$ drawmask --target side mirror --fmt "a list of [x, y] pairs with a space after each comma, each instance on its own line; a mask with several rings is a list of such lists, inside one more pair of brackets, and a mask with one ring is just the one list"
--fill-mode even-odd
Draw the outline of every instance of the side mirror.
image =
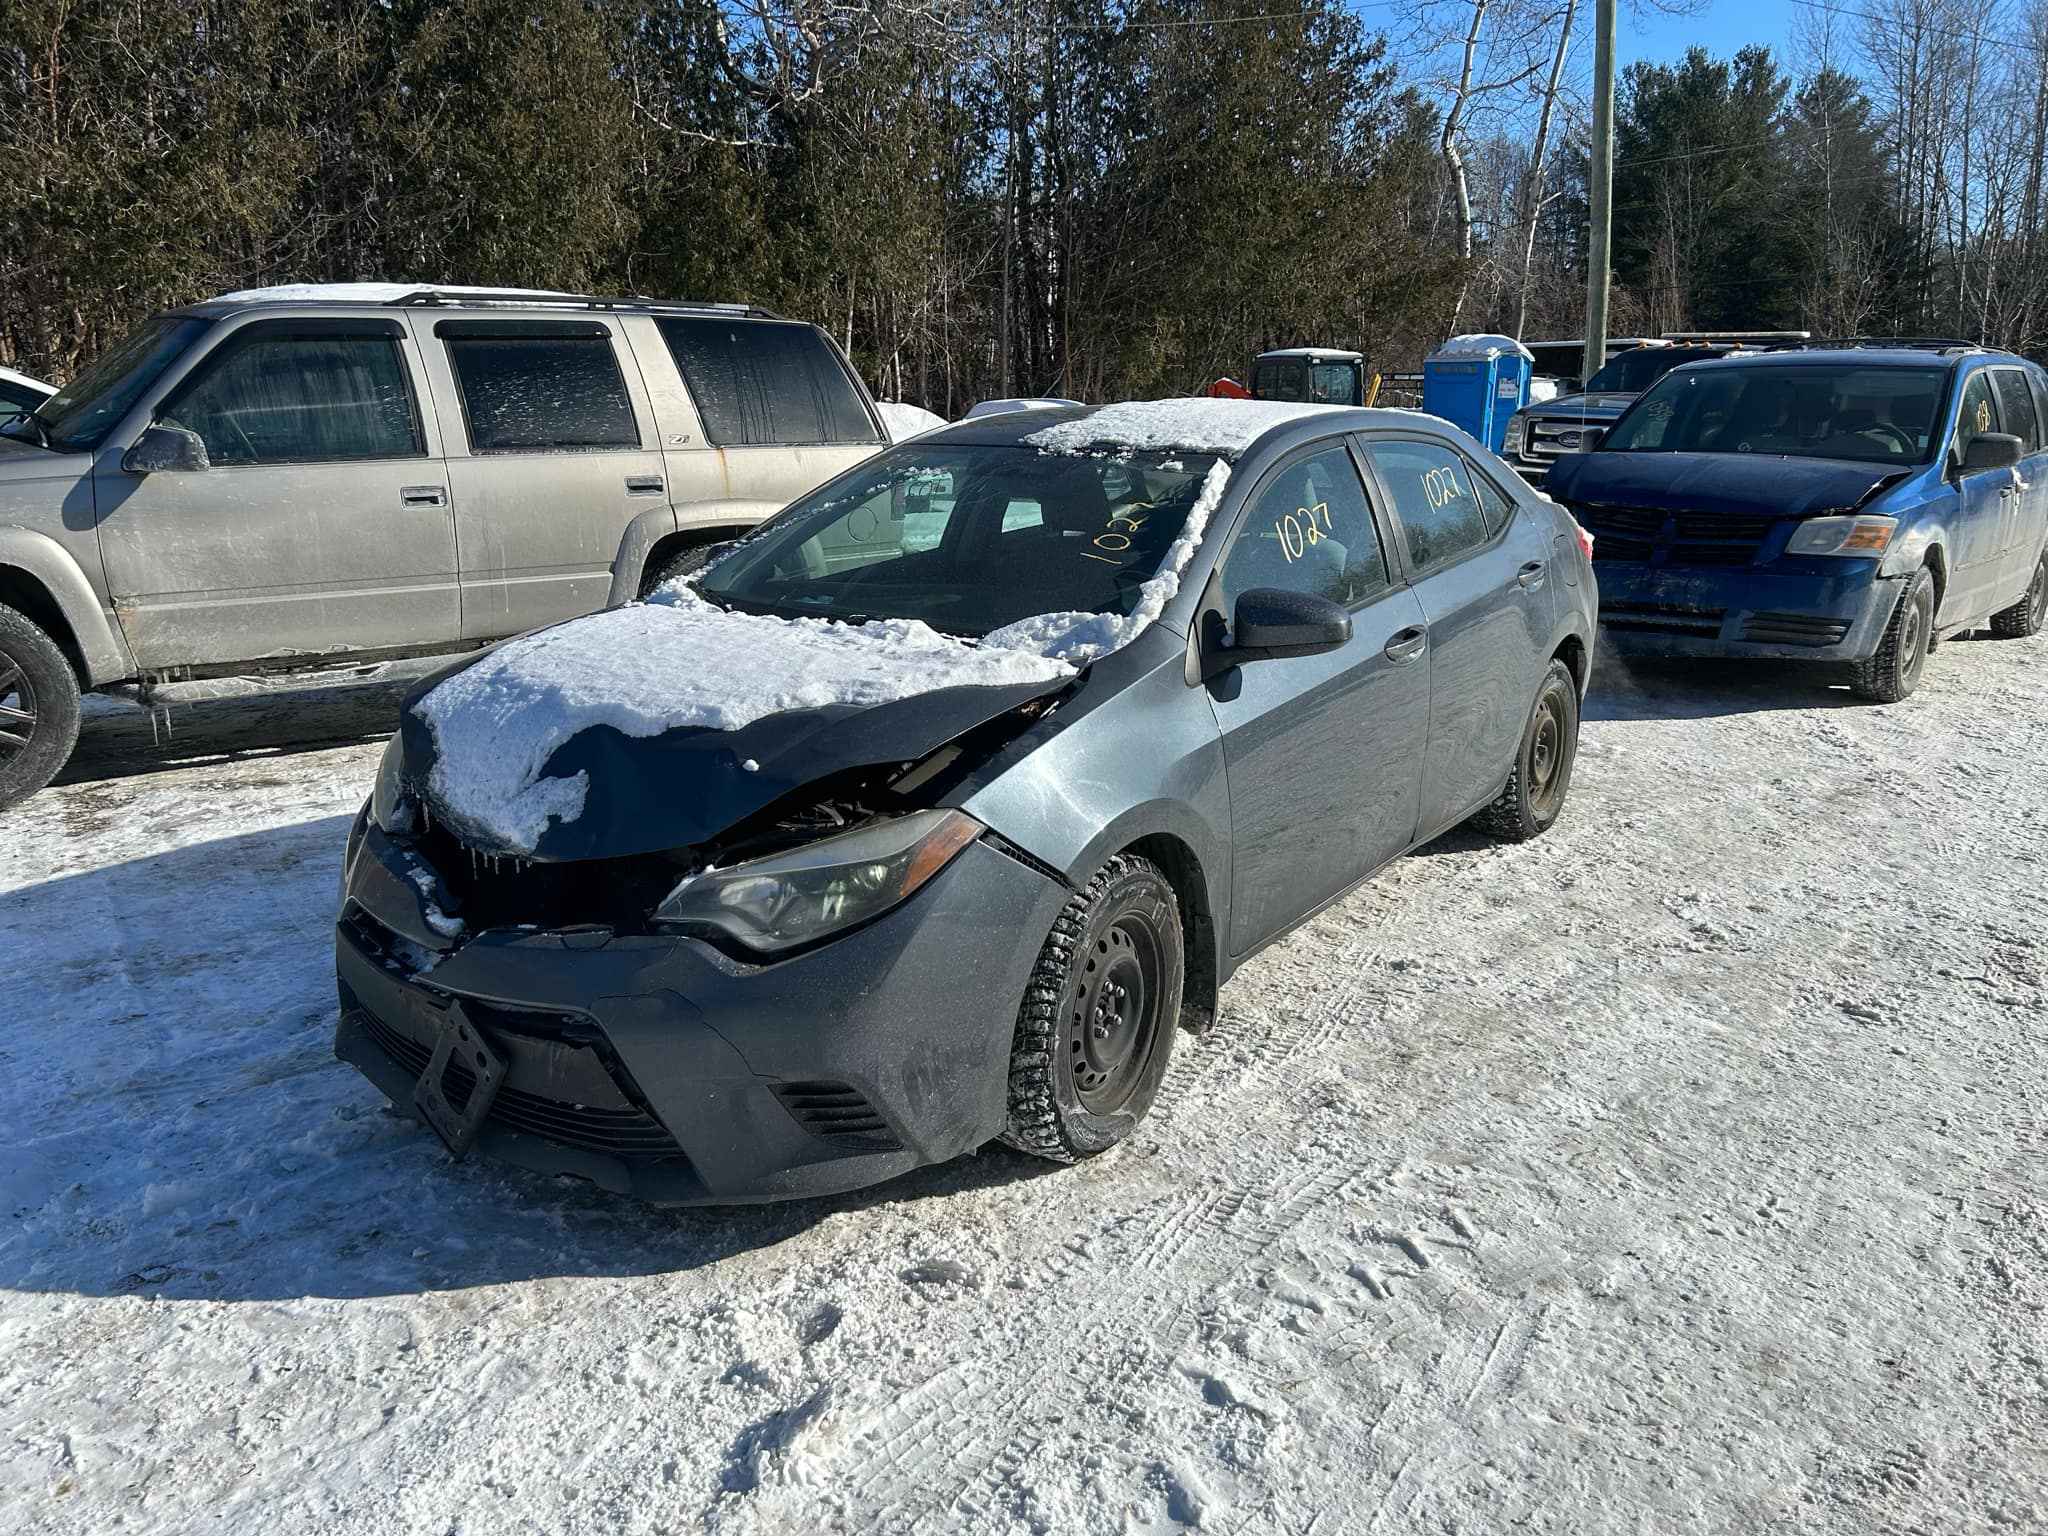
[[1985, 432], [1973, 437], [1964, 452], [1961, 467], [1961, 474], [1969, 475], [1989, 470], [2008, 468], [2017, 464], [2022, 456], [2022, 440], [2015, 434]]
[[1351, 616], [1343, 606], [1324, 596], [1262, 587], [1246, 591], [1237, 600], [1233, 623], [1234, 643], [1219, 657], [1232, 665], [1254, 660], [1306, 656], [1328, 652], [1344, 645], [1352, 635]]
[[1607, 429], [1603, 427], [1587, 427], [1582, 429], [1579, 435], [1579, 450], [1585, 452], [1590, 452], [1598, 448], [1607, 434]]
[[171, 425], [152, 425], [146, 429], [122, 458], [121, 467], [127, 474], [142, 475], [163, 471], [179, 472], [202, 471], [210, 468], [210, 462], [204, 442], [197, 433], [185, 428]]

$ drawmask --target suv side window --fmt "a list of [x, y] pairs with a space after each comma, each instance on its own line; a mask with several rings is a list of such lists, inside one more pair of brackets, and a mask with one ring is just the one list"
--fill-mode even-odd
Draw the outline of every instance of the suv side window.
[[656, 323], [696, 402], [708, 440], [715, 445], [764, 445], [871, 444], [881, 441], [850, 376], [824, 337], [811, 325], [708, 317], [663, 317]]
[[444, 322], [436, 328], [445, 345], [461, 397], [472, 452], [555, 451], [640, 447], [641, 436], [608, 330], [601, 326], [521, 327], [518, 322]]
[[1961, 461], [1970, 443], [1979, 433], [1999, 430], [1999, 420], [1994, 402], [1990, 370], [1978, 369], [1967, 377], [1964, 386], [1953, 443], [1956, 460]]
[[1999, 368], [1991, 372], [2006, 430], [2020, 437], [2022, 455], [2030, 455], [2040, 450], [2043, 441], [2033, 399], [2024, 373], [2016, 368]]
[[300, 333], [231, 339], [158, 409], [156, 420], [196, 432], [216, 466], [359, 460], [421, 456], [424, 450], [404, 363], [394, 336]]
[[1347, 448], [1340, 441], [1319, 447], [1281, 466], [1258, 488], [1223, 565], [1222, 588], [1227, 612], [1233, 612], [1240, 594], [1259, 587], [1319, 594], [1350, 606], [1360, 604], [1389, 586], [1388, 569], [1364, 486]]
[[1461, 455], [1448, 444], [1420, 440], [1376, 439], [1366, 443], [1368, 455], [1397, 513], [1406, 543], [1411, 571], [1420, 571], [1484, 546], [1493, 535], [1476, 492], [1476, 477]]

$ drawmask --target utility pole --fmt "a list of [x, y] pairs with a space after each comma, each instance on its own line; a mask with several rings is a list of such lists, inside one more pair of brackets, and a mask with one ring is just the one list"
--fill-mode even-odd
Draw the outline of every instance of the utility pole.
[[1589, 211], [1590, 215], [1588, 297], [1583, 377], [1588, 379], [1604, 365], [1608, 323], [1612, 198], [1617, 0], [1596, 0], [1592, 153], [1589, 174]]

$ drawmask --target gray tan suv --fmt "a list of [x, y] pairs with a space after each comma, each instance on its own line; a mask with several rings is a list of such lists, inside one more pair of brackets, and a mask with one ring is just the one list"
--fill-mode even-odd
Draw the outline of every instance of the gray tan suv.
[[874, 405], [844, 356], [820, 329], [748, 307], [360, 284], [251, 291], [158, 315], [32, 412], [0, 424], [0, 806], [33, 792], [60, 770], [77, 738], [80, 691], [119, 682], [309, 666], [466, 648], [604, 606], [617, 579], [630, 596], [873, 452], [887, 440]]

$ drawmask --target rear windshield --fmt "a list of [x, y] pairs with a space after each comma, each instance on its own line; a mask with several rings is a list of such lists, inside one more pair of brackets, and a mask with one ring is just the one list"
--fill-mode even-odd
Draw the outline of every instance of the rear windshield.
[[[148, 321], [82, 371], [37, 409], [34, 415], [53, 447], [89, 451], [97, 448], [134, 403], [211, 323], [197, 318], [165, 316]], [[35, 429], [22, 422], [9, 429], [10, 435], [33, 436]]]
[[1709, 350], [1660, 347], [1642, 347], [1625, 352], [1609, 360], [1586, 384], [1587, 392], [1642, 393], [1666, 374], [1682, 364], [1703, 360], [1720, 354]]
[[1253, 394], [1258, 399], [1309, 403], [1350, 405], [1357, 403], [1356, 366], [1348, 362], [1309, 362], [1304, 359], [1278, 359], [1259, 362], [1254, 377]]
[[786, 616], [918, 619], [947, 632], [974, 637], [1025, 618], [1052, 613], [1129, 614], [1193, 508], [1214, 458], [1195, 454], [1140, 454], [1124, 459], [1066, 457], [1020, 446], [904, 446], [878, 455], [792, 505], [700, 578], [698, 590], [725, 605]]
[[1669, 374], [1632, 406], [1608, 435], [1600, 451], [1743, 453], [1823, 458], [1900, 465], [1927, 461], [1934, 447], [1946, 376], [1940, 368], [1877, 367], [1847, 363], [1786, 364], [1725, 365]]

